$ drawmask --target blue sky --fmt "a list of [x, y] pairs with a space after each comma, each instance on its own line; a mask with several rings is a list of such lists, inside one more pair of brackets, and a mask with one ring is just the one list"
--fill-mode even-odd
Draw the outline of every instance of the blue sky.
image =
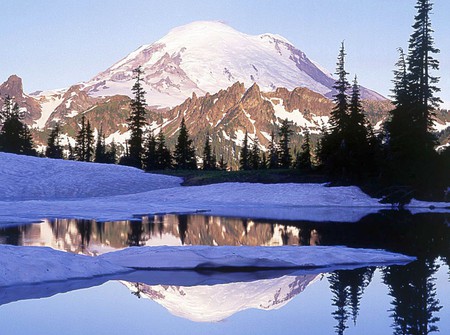
[[[16, 74], [23, 78], [25, 92], [66, 87], [78, 82], [88, 80], [143, 44], [150, 44], [165, 35], [171, 28], [198, 20], [220, 20], [247, 34], [275, 33], [284, 36], [310, 57], [334, 73], [337, 54], [341, 41], [345, 40], [347, 54], [346, 69], [352, 75], [357, 74], [361, 84], [386, 95], [390, 94], [392, 71], [398, 56], [397, 47], [407, 48], [415, 11], [415, 0], [231, 0], [224, 1], [208, 0], [168, 0], [162, 1], [146, 0], [39, 0], [3, 0], [0, 12], [0, 41], [1, 49], [0, 82], [6, 80], [9, 75]], [[442, 51], [437, 57], [441, 63], [440, 78], [441, 98], [446, 101], [446, 106], [450, 108], [450, 19], [450, 0], [435, 0], [432, 22], [436, 46]]]

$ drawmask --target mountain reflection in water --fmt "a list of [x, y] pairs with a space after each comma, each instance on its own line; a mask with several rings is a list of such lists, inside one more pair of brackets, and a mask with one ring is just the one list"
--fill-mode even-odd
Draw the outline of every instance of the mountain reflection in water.
[[[448, 292], [450, 248], [450, 219], [448, 214], [429, 214], [413, 215], [408, 212], [384, 211], [366, 217], [357, 222], [272, 221], [268, 220], [214, 217], [199, 215], [170, 215], [146, 217], [136, 221], [107, 222], [67, 219], [46, 220], [40, 224], [12, 227], [0, 229], [0, 243], [47, 246], [66, 251], [95, 255], [131, 246], [172, 245], [345, 245], [352, 247], [379, 248], [415, 256], [418, 260], [405, 266], [366, 267], [352, 270], [330, 269], [326, 273], [272, 274], [257, 278], [244, 280], [240, 274], [169, 273], [138, 275], [112, 279], [120, 280], [136, 297], [152, 299], [166, 308], [173, 314], [196, 321], [218, 321], [246, 308], [276, 309], [284, 305], [320, 278], [326, 278], [331, 296], [332, 316], [335, 322], [335, 334], [344, 334], [346, 329], [357, 323], [363, 297], [369, 284], [377, 277], [386, 288], [390, 298], [390, 304], [384, 311], [388, 310], [394, 334], [428, 334], [433, 332], [450, 330], [450, 323], [448, 299], [439, 294], [438, 282], [448, 283], [441, 290]], [[4, 290], [0, 296], [0, 303], [12, 302], [17, 292]], [[61, 288], [46, 285], [46, 296], [65, 291]], [[30, 289], [29, 298], [36, 297], [36, 286]], [[19, 299], [27, 299], [26, 290], [21, 290]], [[176, 278], [182, 282], [173, 282]]]

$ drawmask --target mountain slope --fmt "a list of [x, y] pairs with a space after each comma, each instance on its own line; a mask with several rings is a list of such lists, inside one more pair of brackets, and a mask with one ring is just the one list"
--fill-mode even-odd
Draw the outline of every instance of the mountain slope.
[[[334, 79], [282, 36], [271, 34], [252, 36], [239, 32], [220, 22], [199, 21], [173, 29], [164, 37], [152, 44], [142, 46], [85, 84], [85, 89], [93, 96], [124, 94], [129, 95], [134, 80], [132, 70], [140, 65], [145, 73], [145, 88], [147, 92], [147, 99], [150, 105], [167, 106], [172, 107], [182, 102], [194, 92], [198, 95], [215, 92], [228, 87], [238, 81], [249, 87], [254, 83], [258, 84], [263, 91], [272, 91], [278, 87], [284, 87], [291, 90], [297, 87], [305, 87], [328, 97], [332, 97]], [[362, 98], [374, 100], [384, 100], [385, 98], [373, 91], [362, 88]]]

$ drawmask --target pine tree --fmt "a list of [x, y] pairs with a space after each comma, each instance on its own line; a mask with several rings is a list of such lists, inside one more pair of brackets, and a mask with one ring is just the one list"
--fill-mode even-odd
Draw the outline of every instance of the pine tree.
[[262, 152], [262, 155], [260, 168], [263, 169], [267, 169], [268, 167], [267, 157], [265, 152]]
[[93, 144], [94, 138], [92, 129], [88, 120], [86, 123], [86, 119], [84, 115], [82, 115], [81, 124], [80, 129], [77, 135], [76, 140], [75, 154], [78, 161], [91, 162], [94, 150]]
[[251, 169], [256, 170], [260, 168], [261, 166], [261, 161], [259, 145], [258, 139], [255, 133], [255, 136], [252, 147], [250, 151], [250, 165]]
[[170, 151], [167, 147], [165, 141], [165, 136], [162, 130], [161, 130], [158, 135], [157, 140], [157, 149], [156, 153], [157, 157], [157, 162], [156, 169], [159, 170], [170, 169], [172, 166], [172, 156]]
[[281, 126], [279, 131], [280, 141], [279, 145], [280, 147], [280, 167], [286, 169], [290, 167], [291, 166], [292, 158], [290, 151], [289, 145], [290, 143], [290, 137], [292, 133], [292, 129], [291, 131], [288, 119], [286, 119], [281, 122]]
[[106, 149], [106, 154], [105, 152], [106, 159], [105, 163], [110, 164], [116, 164], [117, 160], [117, 147], [114, 141], [115, 140], [113, 140]]
[[345, 130], [347, 126], [348, 114], [348, 107], [349, 107], [347, 94], [346, 92], [350, 89], [350, 85], [346, 78], [348, 74], [345, 70], [345, 58], [346, 54], [345, 52], [344, 43], [342, 42], [340, 51], [339, 52], [337, 65], [336, 74], [338, 78], [333, 86], [337, 93], [333, 96], [335, 105], [331, 113], [330, 120], [331, 126], [331, 130], [333, 133], [342, 134]]
[[85, 117], [86, 116], [82, 115], [80, 129], [76, 137], [75, 154], [77, 160], [80, 161], [86, 161], [86, 149], [87, 145], [86, 132], [86, 122]]
[[99, 163], [111, 163], [110, 158], [108, 154], [105, 142], [105, 135], [104, 137], [102, 126], [98, 132], [95, 149], [95, 155], [94, 162]]
[[69, 141], [68, 143], [68, 155], [67, 159], [70, 160], [75, 160], [76, 158], [75, 151], [71, 144], [70, 143]]
[[240, 164], [239, 169], [242, 170], [249, 170], [250, 168], [250, 156], [248, 142], [248, 133], [246, 130], [245, 135], [242, 144], [239, 161]]
[[35, 149], [31, 133], [27, 126], [21, 120], [22, 116], [18, 105], [8, 95], [5, 99], [3, 108], [0, 114], [1, 129], [0, 132], [0, 151], [8, 152], [12, 153], [37, 156], [37, 153]]
[[432, 56], [440, 51], [434, 47], [430, 17], [432, 9], [432, 3], [428, 0], [418, 0], [415, 7], [417, 11], [409, 44], [407, 59], [401, 50], [394, 74], [394, 99], [395, 109], [391, 112], [389, 120], [386, 125], [387, 137], [387, 163], [384, 169], [384, 175], [390, 183], [401, 184], [411, 186], [422, 193], [429, 192], [432, 188], [443, 187], [442, 182], [446, 177], [440, 173], [439, 158], [434, 149], [437, 142], [435, 137], [431, 132], [431, 128], [435, 109], [441, 100], [434, 95], [440, 91], [436, 86], [439, 77], [432, 76], [432, 72], [439, 69], [439, 62]]
[[87, 122], [86, 129], [86, 160], [87, 162], [91, 162], [93, 160], [94, 148], [94, 137], [93, 130], [91, 126], [89, 119]]
[[367, 123], [361, 106], [359, 85], [358, 84], [356, 78], [352, 87], [352, 95], [349, 103], [347, 95], [350, 85], [346, 79], [347, 73], [345, 70], [345, 54], [343, 42], [338, 57], [336, 74], [338, 78], [334, 86], [337, 92], [334, 96], [334, 101], [335, 105], [331, 113], [330, 122], [331, 126], [330, 131], [326, 130], [319, 142], [317, 153], [318, 158], [321, 165], [331, 175], [347, 181], [355, 181], [360, 179], [367, 165], [366, 158], [367, 160], [368, 140]]
[[275, 169], [279, 167], [279, 153], [277, 145], [275, 141], [275, 135], [273, 130], [272, 129], [270, 143], [268, 148], [269, 150], [269, 159], [268, 168], [271, 169]]
[[194, 170], [197, 168], [196, 158], [195, 151], [192, 140], [189, 138], [189, 134], [186, 126], [184, 118], [183, 118], [180, 125], [180, 128], [174, 153], [175, 166], [177, 169]]
[[219, 162], [219, 170], [224, 171], [228, 170], [227, 169], [227, 164], [224, 159], [224, 155], [222, 154], [221, 154]]
[[216, 168], [215, 165], [215, 158], [211, 150], [211, 148], [209, 132], [208, 131], [205, 138], [205, 142], [203, 150], [203, 160], [202, 169], [205, 170], [213, 170]]
[[133, 71], [135, 75], [134, 79], [136, 80], [135, 84], [133, 85], [132, 90], [134, 97], [131, 101], [131, 114], [128, 120], [128, 127], [130, 131], [128, 165], [134, 166], [141, 169], [142, 165], [143, 143], [144, 143], [143, 136], [144, 127], [147, 123], [145, 118], [146, 114], [145, 105], [146, 107], [145, 92], [142, 86], [143, 78], [142, 79], [143, 72], [140, 66]]
[[45, 156], [51, 158], [62, 159], [63, 157], [63, 149], [60, 143], [60, 127], [58, 122], [52, 130], [47, 141], [47, 147], [45, 152]]
[[153, 132], [149, 132], [151, 133], [149, 134], [146, 142], [144, 156], [143, 161], [145, 170], [148, 171], [156, 170], [158, 166], [157, 147], [157, 142]]
[[296, 167], [299, 169], [312, 169], [311, 154], [310, 134], [308, 130], [309, 129], [306, 129], [304, 134], [304, 138], [303, 142], [301, 146], [301, 151], [298, 152], [297, 157]]

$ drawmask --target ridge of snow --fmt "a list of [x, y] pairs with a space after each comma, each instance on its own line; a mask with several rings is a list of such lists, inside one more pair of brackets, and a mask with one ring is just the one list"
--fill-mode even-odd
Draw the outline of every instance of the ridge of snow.
[[158, 270], [165, 269], [180, 270], [211, 269], [223, 267], [230, 267], [238, 270], [244, 267], [249, 267], [266, 269], [271, 268], [303, 268], [337, 266], [361, 266], [369, 264], [407, 264], [416, 258], [379, 250], [363, 249], [354, 249], [343, 247], [240, 247], [224, 246], [220, 247], [202, 246], [176, 247], [133, 247], [118, 251], [107, 253], [97, 257], [93, 257], [54, 250], [46, 247], [19, 247], [7, 245], [0, 245], [0, 287], [85, 278], [128, 272], [132, 269], [141, 268]]
[[359, 249], [337, 246], [279, 246], [275, 247], [255, 246], [187, 246], [181, 247], [155, 246], [153, 247], [131, 247], [121, 250], [104, 254], [98, 257], [112, 264], [138, 269], [154, 269], [158, 270], [167, 269], [211, 269], [230, 268], [284, 268], [317, 268], [337, 266], [352, 266], [364, 264], [381, 264], [388, 262], [395, 264], [408, 263], [416, 258], [381, 250], [367, 249]]

